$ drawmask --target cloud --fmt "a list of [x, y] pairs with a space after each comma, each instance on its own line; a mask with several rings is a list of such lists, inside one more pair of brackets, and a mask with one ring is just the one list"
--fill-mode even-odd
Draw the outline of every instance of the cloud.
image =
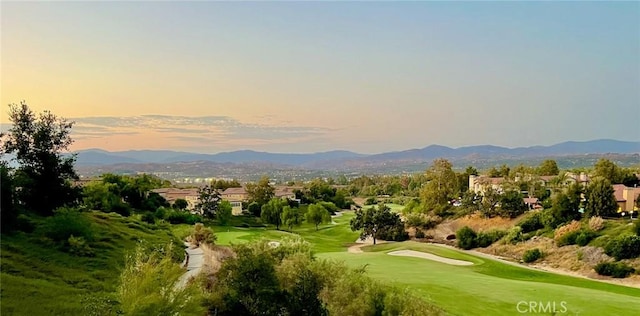
[[113, 135], [125, 135], [159, 133], [164, 137], [193, 144], [200, 142], [215, 142], [220, 143], [237, 142], [246, 144], [285, 143], [303, 141], [325, 136], [334, 130], [322, 127], [293, 125], [289, 122], [282, 124], [263, 124], [243, 123], [231, 117], [223, 116], [202, 116], [198, 117], [157, 115], [143, 115], [141, 116], [119, 117], [79, 117], [71, 119], [76, 122], [73, 131], [74, 135], [86, 138], [105, 137]]

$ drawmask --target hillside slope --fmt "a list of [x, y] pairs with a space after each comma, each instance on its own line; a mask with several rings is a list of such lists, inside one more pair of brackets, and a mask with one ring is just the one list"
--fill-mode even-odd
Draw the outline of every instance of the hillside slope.
[[[119, 280], [120, 271], [124, 265], [126, 255], [134, 250], [140, 244], [151, 247], [164, 246], [171, 242], [178, 245], [179, 241], [171, 232], [168, 226], [152, 225], [140, 221], [132, 217], [123, 217], [114, 213], [89, 212], [82, 214], [90, 221], [93, 237], [88, 243], [94, 256], [76, 256], [67, 252], [58, 244], [43, 236], [41, 227], [29, 234], [21, 232], [10, 235], [2, 235], [0, 273], [1, 280], [0, 315], [86, 315], [85, 306], [107, 303], [105, 299], [113, 295]], [[184, 253], [180, 246], [175, 246], [173, 253], [177, 262]], [[43, 219], [34, 219], [38, 224], [42, 224]]]

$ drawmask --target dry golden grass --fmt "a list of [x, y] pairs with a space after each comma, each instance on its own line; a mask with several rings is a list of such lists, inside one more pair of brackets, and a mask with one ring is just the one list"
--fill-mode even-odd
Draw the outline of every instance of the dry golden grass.
[[589, 228], [592, 230], [597, 232], [597, 231], [601, 230], [604, 226], [604, 221], [601, 217], [597, 216], [593, 217], [592, 216], [589, 220]]
[[580, 222], [574, 220], [568, 224], [558, 227], [555, 231], [554, 236], [554, 240], [558, 241], [561, 238], [565, 235], [580, 230], [581, 226]]

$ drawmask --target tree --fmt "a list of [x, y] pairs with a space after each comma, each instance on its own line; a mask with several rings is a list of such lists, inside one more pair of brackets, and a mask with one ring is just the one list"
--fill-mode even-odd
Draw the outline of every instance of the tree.
[[198, 189], [198, 199], [194, 208], [203, 216], [211, 218], [215, 217], [218, 210], [219, 205], [221, 198], [219, 192], [209, 185], [207, 185]]
[[282, 223], [282, 218], [281, 218], [284, 207], [287, 206], [287, 201], [282, 199], [274, 198], [265, 204], [261, 208], [261, 219], [266, 223], [275, 225], [278, 231], [280, 226]]
[[559, 174], [559, 169], [555, 160], [549, 159], [544, 161], [543, 161], [539, 167], [538, 168], [538, 174], [542, 176], [554, 176]]
[[180, 198], [179, 198], [175, 200], [173, 204], [173, 208], [179, 210], [185, 210], [188, 206], [188, 201], [184, 199]]
[[294, 228], [292, 227], [298, 226], [302, 223], [303, 217], [298, 208], [293, 208], [287, 205], [283, 207], [283, 210], [281, 216], [281, 221], [283, 225], [287, 227], [290, 231]]
[[228, 188], [237, 188], [242, 187], [242, 186], [239, 181], [235, 179], [231, 180], [217, 179], [219, 180], [214, 180], [210, 183], [214, 188], [220, 191], [224, 191]]
[[508, 190], [500, 196], [500, 208], [501, 210], [500, 215], [504, 217], [508, 217], [513, 218], [525, 212], [527, 208], [524, 202], [522, 194], [520, 192], [513, 190]]
[[248, 183], [245, 188], [248, 196], [249, 203], [255, 202], [259, 204], [260, 206], [264, 205], [272, 199], [275, 195], [275, 189], [269, 183], [269, 177], [264, 176], [256, 183]]
[[317, 232], [319, 224], [330, 222], [331, 219], [329, 211], [325, 209], [322, 205], [318, 204], [311, 204], [308, 208], [306, 215], [307, 222], [312, 223], [315, 225]]
[[219, 203], [218, 210], [216, 216], [221, 226], [226, 226], [232, 216], [232, 210], [233, 208], [230, 202], [226, 200], [224, 200]]
[[482, 214], [486, 217], [492, 217], [498, 214], [496, 210], [497, 206], [500, 201], [500, 195], [493, 187], [489, 186], [483, 191], [482, 195], [482, 199], [480, 204], [481, 208], [480, 209]]
[[594, 177], [602, 177], [606, 179], [612, 183], [620, 183], [616, 181], [618, 177], [619, 169], [617, 165], [609, 160], [602, 157], [594, 166], [594, 171], [593, 173]]
[[587, 198], [585, 210], [585, 214], [587, 217], [596, 216], [614, 216], [618, 207], [613, 188], [610, 181], [605, 178], [595, 178], [587, 188]]
[[46, 111], [37, 116], [30, 110], [27, 104], [23, 101], [20, 105], [10, 104], [9, 119], [13, 124], [7, 133], [0, 134], [0, 139], [2, 143], [1, 150], [2, 154], [15, 154], [15, 160], [19, 166], [14, 174], [15, 186], [21, 188], [16, 194], [17, 201], [27, 209], [43, 215], [52, 215], [54, 209], [67, 204], [75, 204], [80, 196], [80, 190], [71, 185], [71, 180], [77, 180], [78, 177], [74, 169], [75, 155], [62, 155], [73, 142], [70, 133], [73, 123]]
[[566, 192], [560, 192], [554, 197], [552, 205], [551, 213], [555, 220], [555, 223], [560, 224], [580, 219], [581, 215], [579, 211], [581, 207], [582, 193], [582, 185], [575, 183], [566, 188]]
[[452, 165], [447, 159], [436, 159], [426, 173], [427, 178], [429, 182], [425, 185], [421, 191], [421, 195], [422, 201], [427, 208], [433, 208], [437, 206], [447, 206], [450, 199], [456, 196], [458, 186], [457, 185], [457, 178], [455, 173], [452, 169]]
[[383, 204], [381, 204], [376, 207], [372, 207], [365, 209], [360, 209], [355, 211], [355, 217], [351, 219], [350, 224], [352, 231], [362, 230], [360, 236], [361, 240], [372, 236], [374, 245], [376, 244], [376, 240], [383, 235], [393, 235], [393, 233], [399, 233], [399, 229], [404, 233], [404, 225], [401, 220], [399, 215], [390, 211], [390, 208]]
[[14, 200], [14, 189], [15, 189], [10, 169], [3, 160], [0, 164], [0, 185], [1, 189], [0, 194], [0, 223], [2, 232], [5, 232], [12, 228], [17, 218], [18, 214], [17, 208], [15, 207]]

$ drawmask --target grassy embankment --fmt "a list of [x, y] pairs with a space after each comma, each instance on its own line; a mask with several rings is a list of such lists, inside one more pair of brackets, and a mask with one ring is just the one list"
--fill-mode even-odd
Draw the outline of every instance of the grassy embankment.
[[[119, 275], [125, 261], [125, 255], [134, 249], [141, 243], [150, 247], [163, 246], [172, 241], [176, 244], [180, 242], [172, 233], [168, 225], [151, 225], [142, 222], [133, 217], [123, 217], [114, 213], [89, 212], [82, 214], [88, 217], [93, 233], [93, 240], [88, 242], [95, 256], [85, 257], [75, 256], [60, 249], [58, 245], [43, 237], [38, 230], [30, 234], [20, 233], [2, 235], [1, 250], [1, 280], [0, 315], [85, 315], [83, 308], [86, 304], [94, 304], [96, 298], [107, 297], [115, 292], [119, 279]], [[177, 256], [182, 253], [182, 247], [178, 244], [174, 251]]]

